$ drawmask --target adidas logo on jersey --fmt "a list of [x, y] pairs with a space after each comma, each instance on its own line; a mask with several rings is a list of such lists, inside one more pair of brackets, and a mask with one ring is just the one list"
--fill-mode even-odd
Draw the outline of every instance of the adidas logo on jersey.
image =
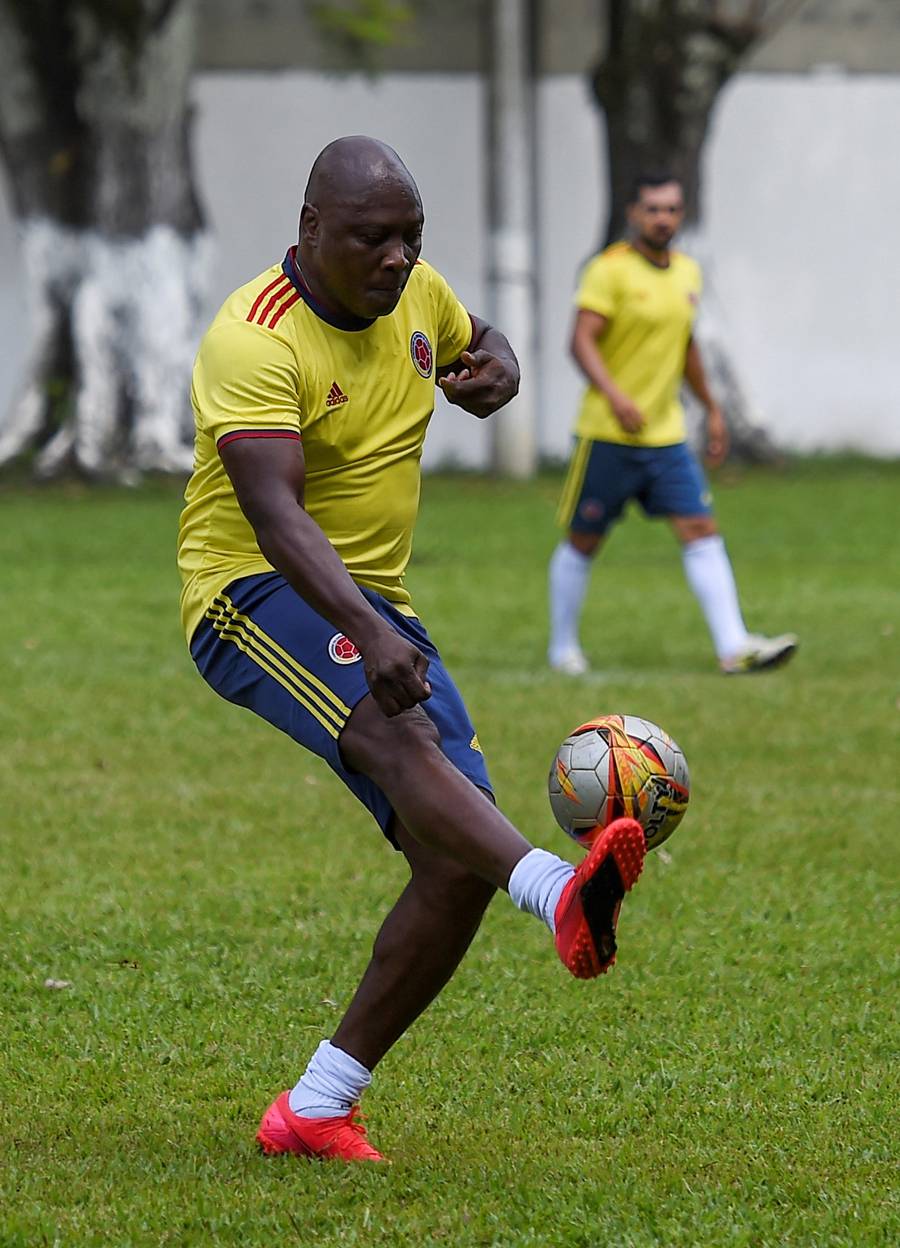
[[326, 400], [326, 406], [330, 408], [343, 404], [349, 401], [349, 397], [343, 392], [338, 383], [334, 380]]

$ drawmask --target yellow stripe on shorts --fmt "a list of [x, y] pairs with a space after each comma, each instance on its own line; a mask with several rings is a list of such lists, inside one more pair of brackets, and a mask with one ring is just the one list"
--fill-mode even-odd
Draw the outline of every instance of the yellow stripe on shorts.
[[572, 456], [560, 499], [556, 518], [558, 526], [565, 529], [570, 527], [582, 488], [592, 447], [592, 440], [587, 438], [579, 438]]
[[225, 594], [219, 594], [205, 614], [215, 630], [224, 639], [230, 641], [281, 685], [336, 739], [348, 719], [351, 709], [316, 676], [301, 665], [249, 617], [237, 610]]

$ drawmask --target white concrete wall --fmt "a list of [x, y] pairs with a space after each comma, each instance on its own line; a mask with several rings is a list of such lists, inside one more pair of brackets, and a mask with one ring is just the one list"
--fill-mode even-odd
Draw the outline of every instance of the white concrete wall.
[[[220, 250], [210, 298], [213, 311], [230, 290], [281, 257], [289, 244], [296, 241], [299, 209], [310, 164], [325, 144], [341, 134], [370, 133], [395, 146], [417, 179], [426, 213], [425, 257], [447, 276], [465, 303], [475, 311], [485, 306], [484, 157], [480, 140], [483, 122], [483, 89], [477, 76], [392, 76], [373, 82], [360, 78], [292, 73], [272, 76], [219, 74], [201, 76], [196, 84], [197, 122], [196, 144], [200, 183]], [[427, 443], [426, 463], [455, 462], [467, 466], [485, 465], [489, 452], [487, 425], [440, 401]]]
[[851, 78], [822, 74], [812, 77], [739, 79], [725, 97], [712, 134], [708, 170], [708, 210], [716, 258], [716, 279], [731, 321], [736, 349], [769, 425], [788, 445], [802, 449], [848, 446], [869, 452], [900, 455], [900, 252], [893, 223], [900, 200], [900, 77]]
[[[894, 204], [900, 204], [899, 77], [743, 75], [725, 89], [716, 111], [705, 158], [705, 212], [716, 268], [708, 273], [724, 309], [736, 358], [765, 424], [779, 444], [801, 450], [850, 448], [881, 455], [900, 456], [900, 250], [894, 241]], [[540, 117], [542, 249], [540, 267], [543, 358], [541, 397], [544, 449], [562, 453], [581, 383], [565, 358], [572, 288], [578, 268], [603, 232], [605, 205], [597, 200], [605, 156], [601, 128], [581, 80], [555, 77], [542, 86]]]
[[[745, 75], [725, 90], [715, 120], [705, 163], [707, 216], [716, 258], [713, 279], [727, 312], [737, 358], [750, 382], [762, 415], [780, 444], [797, 448], [851, 448], [900, 456], [900, 335], [897, 328], [900, 252], [894, 245], [894, 205], [900, 202], [900, 172], [894, 120], [900, 115], [900, 77]], [[295, 236], [298, 207], [309, 164], [323, 144], [342, 133], [364, 132], [380, 136], [400, 150], [418, 180], [426, 208], [425, 256], [445, 272], [472, 310], [490, 315], [486, 292], [484, 88], [476, 76], [389, 76], [378, 81], [293, 73], [274, 75], [203, 74], [196, 83], [198, 176], [219, 248], [210, 297], [210, 313], [229, 290], [278, 258]], [[578, 268], [596, 244], [602, 228], [602, 128], [580, 78], [556, 77], [545, 80], [539, 92], [540, 359], [523, 362], [525, 383], [539, 386], [540, 440], [545, 453], [564, 455], [580, 386], [566, 353], [571, 295]], [[23, 279], [6, 198], [0, 195], [0, 408], [7, 402], [24, 356]], [[482, 423], [442, 404], [432, 428], [425, 463], [486, 464], [489, 434]]]

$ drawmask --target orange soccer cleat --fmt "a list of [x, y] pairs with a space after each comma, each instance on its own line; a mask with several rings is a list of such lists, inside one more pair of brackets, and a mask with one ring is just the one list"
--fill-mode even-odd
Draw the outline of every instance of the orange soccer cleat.
[[349, 1162], [372, 1162], [387, 1163], [387, 1159], [371, 1146], [366, 1137], [366, 1129], [358, 1119], [358, 1106], [353, 1106], [347, 1115], [337, 1117], [309, 1118], [298, 1116], [289, 1108], [289, 1091], [284, 1091], [269, 1107], [263, 1116], [256, 1138], [264, 1153], [271, 1156], [290, 1152], [310, 1158], [331, 1159]]
[[615, 819], [600, 834], [562, 893], [555, 912], [555, 941], [558, 954], [566, 967], [577, 978], [592, 978], [604, 973], [614, 964], [616, 951], [615, 932], [622, 900], [639, 878], [646, 853], [646, 841], [642, 827], [634, 818]]

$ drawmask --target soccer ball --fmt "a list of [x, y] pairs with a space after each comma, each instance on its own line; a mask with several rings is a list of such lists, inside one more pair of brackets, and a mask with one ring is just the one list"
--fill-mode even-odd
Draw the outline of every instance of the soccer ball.
[[629, 816], [638, 820], [644, 829], [648, 850], [658, 847], [671, 835], [683, 817], [689, 800], [690, 780], [685, 754], [668, 734], [654, 723], [636, 716], [615, 714], [598, 717], [580, 726], [562, 742], [551, 767], [548, 782], [550, 805], [560, 827], [578, 843], [589, 847], [601, 829], [618, 817]]

